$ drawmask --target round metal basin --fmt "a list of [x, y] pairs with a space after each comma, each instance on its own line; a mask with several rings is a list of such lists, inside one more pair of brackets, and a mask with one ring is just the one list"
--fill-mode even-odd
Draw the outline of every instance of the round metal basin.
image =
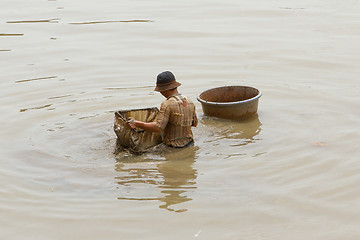
[[202, 108], [205, 115], [212, 116], [229, 119], [244, 119], [249, 117], [257, 113], [258, 105], [258, 101], [262, 94], [258, 89], [252, 87], [244, 86], [224, 86], [210, 89], [203, 92], [197, 98], [200, 103], [201, 101]]

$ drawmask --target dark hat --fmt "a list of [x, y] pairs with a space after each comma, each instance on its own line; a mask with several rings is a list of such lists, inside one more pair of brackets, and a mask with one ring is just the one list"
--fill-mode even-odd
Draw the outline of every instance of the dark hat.
[[161, 73], [157, 76], [157, 79], [155, 91], [159, 91], [160, 92], [170, 90], [176, 88], [181, 85], [180, 83], [176, 81], [175, 77], [170, 71], [166, 71]]

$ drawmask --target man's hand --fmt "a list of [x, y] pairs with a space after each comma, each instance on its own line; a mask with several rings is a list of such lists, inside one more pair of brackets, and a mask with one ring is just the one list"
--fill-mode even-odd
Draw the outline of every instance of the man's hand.
[[136, 128], [135, 123], [135, 119], [131, 117], [129, 118], [128, 119], [126, 123], [130, 128], [135, 129]]

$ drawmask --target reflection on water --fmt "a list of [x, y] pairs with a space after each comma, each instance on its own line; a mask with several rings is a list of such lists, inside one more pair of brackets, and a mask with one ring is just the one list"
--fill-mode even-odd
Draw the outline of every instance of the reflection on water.
[[43, 80], [54, 79], [58, 77], [56, 76], [52, 76], [48, 77], [34, 78], [30, 79], [20, 80], [15, 81], [15, 83], [31, 82], [36, 81]]
[[20, 109], [20, 112], [25, 112], [31, 110], [37, 110], [47, 108], [53, 105], [51, 104], [47, 104], [45, 105], [39, 106], [27, 108]]
[[137, 155], [127, 152], [119, 152], [117, 156], [118, 161], [116, 166], [117, 175], [116, 180], [119, 185], [120, 195], [117, 199], [124, 200], [149, 201], [160, 201], [160, 208], [166, 209], [170, 211], [181, 212], [188, 211], [184, 208], [178, 209], [175, 206], [193, 199], [189, 196], [196, 187], [197, 170], [192, 167], [197, 158], [197, 151], [206, 145], [210, 145], [210, 149], [221, 141], [232, 140], [231, 146], [243, 146], [256, 141], [256, 137], [261, 131], [261, 123], [257, 114], [256, 116], [240, 122], [215, 118], [203, 117], [199, 126], [198, 137], [206, 140], [196, 142], [197, 147], [190, 147], [183, 149], [172, 149], [162, 146], [156, 149], [152, 152], [141, 155]]
[[[111, 20], [97, 21], [77, 22], [71, 22], [67, 24], [74, 25], [84, 25], [95, 24], [114, 23], [143, 23], [154, 22], [151, 20], [141, 20], [135, 19], [137, 20]], [[36, 20], [25, 20], [7, 21], [6, 23], [12, 24], [25, 23], [60, 23], [58, 22], [62, 19], [56, 18], [52, 19]], [[24, 34], [1, 34], [0, 36], [21, 36]]]
[[160, 208], [177, 212], [183, 212], [189, 210], [184, 208], [176, 209], [176, 205], [193, 200], [189, 195], [196, 187], [196, 183], [197, 171], [193, 167], [195, 161], [198, 148], [193, 146], [183, 149], [170, 149], [163, 146], [158, 150], [162, 153], [152, 153], [141, 155], [124, 154], [120, 155], [116, 167], [118, 174], [116, 180], [119, 185], [120, 195], [117, 199], [124, 200], [149, 201], [160, 201]]
[[261, 133], [261, 127], [262, 123], [260, 122], [258, 114], [257, 114], [252, 117], [245, 120], [239, 121], [235, 121], [204, 116], [201, 120], [202, 125], [205, 127], [205, 131], [210, 133], [211, 135], [206, 142], [215, 142], [220, 141], [224, 139], [239, 140], [229, 146], [243, 146], [254, 142], [260, 139], [254, 138]]
[[107, 20], [105, 21], [97, 21], [81, 22], [72, 22], [68, 24], [75, 25], [84, 25], [95, 24], [112, 23], [137, 23], [150, 22], [154, 22], [150, 20]]
[[36, 20], [27, 20], [11, 21], [7, 21], [7, 23], [58, 23], [60, 19], [58, 18], [55, 18], [53, 19]]
[[13, 33], [0, 33], [0, 36], [5, 37], [19, 36], [23, 36], [25, 34]]

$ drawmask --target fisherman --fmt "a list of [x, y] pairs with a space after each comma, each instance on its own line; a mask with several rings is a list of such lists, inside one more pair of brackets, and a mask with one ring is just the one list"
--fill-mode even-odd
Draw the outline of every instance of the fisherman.
[[177, 89], [181, 84], [177, 82], [174, 75], [169, 71], [161, 72], [157, 77], [157, 79], [155, 91], [159, 92], [167, 99], [163, 102], [162, 102], [160, 110], [154, 122], [130, 121], [127, 123], [133, 128], [140, 128], [152, 132], [158, 132], [162, 134], [164, 144], [170, 147], [180, 148], [192, 145], [194, 143], [192, 130], [191, 129], [192, 126], [196, 127], [198, 123], [198, 120], [194, 103], [188, 98], [179, 93]]

